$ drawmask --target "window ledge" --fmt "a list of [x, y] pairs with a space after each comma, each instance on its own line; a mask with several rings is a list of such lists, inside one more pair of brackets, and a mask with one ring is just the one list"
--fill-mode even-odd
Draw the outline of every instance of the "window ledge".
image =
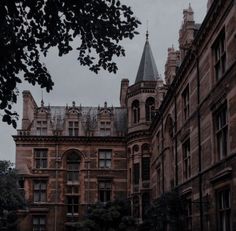
[[210, 182], [213, 183], [215, 183], [223, 179], [231, 176], [232, 172], [232, 168], [231, 167], [227, 167], [229, 168], [226, 168], [216, 174], [214, 177], [210, 178]]

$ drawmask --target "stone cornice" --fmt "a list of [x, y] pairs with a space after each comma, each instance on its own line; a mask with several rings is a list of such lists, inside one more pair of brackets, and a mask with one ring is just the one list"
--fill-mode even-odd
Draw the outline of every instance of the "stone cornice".
[[91, 136], [92, 137], [84, 136], [75, 137], [69, 136], [21, 136], [15, 135], [17, 136], [13, 136], [14, 141], [16, 142], [23, 141], [42, 142], [72, 142], [81, 143], [100, 142], [110, 142], [126, 143], [126, 137], [113, 137], [109, 136], [105, 137]]
[[150, 134], [149, 130], [138, 130], [140, 131], [136, 131], [128, 134], [127, 136], [127, 140], [128, 142], [133, 140], [132, 139], [142, 138], [146, 138], [150, 137], [151, 133]]

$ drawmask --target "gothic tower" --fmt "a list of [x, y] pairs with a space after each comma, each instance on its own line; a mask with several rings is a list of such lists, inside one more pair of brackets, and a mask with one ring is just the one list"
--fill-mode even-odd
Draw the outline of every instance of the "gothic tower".
[[128, 140], [127, 144], [128, 160], [128, 195], [131, 200], [133, 216], [140, 220], [144, 217], [144, 208], [149, 204], [150, 192], [150, 169], [151, 149], [149, 129], [153, 119], [157, 112], [164, 94], [163, 82], [158, 72], [154, 58], [151, 49], [147, 31], [146, 40], [136, 78], [135, 83], [130, 86], [127, 79], [122, 80], [121, 87], [121, 94], [120, 98], [121, 102], [121, 106], [126, 106], [128, 113]]

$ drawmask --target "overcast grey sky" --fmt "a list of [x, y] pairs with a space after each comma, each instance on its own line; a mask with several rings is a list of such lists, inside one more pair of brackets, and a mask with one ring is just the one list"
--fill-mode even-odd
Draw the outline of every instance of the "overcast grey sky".
[[[190, 2], [195, 14], [195, 22], [201, 23], [206, 13], [207, 7], [207, 0], [120, 0], [131, 6], [136, 16], [142, 23], [137, 30], [141, 33], [132, 40], [124, 40], [122, 43], [126, 51], [126, 57], [120, 58], [116, 60], [118, 64], [119, 71], [116, 75], [105, 72], [101, 72], [97, 75], [91, 72], [85, 67], [81, 67], [77, 61], [77, 55], [76, 50], [63, 57], [58, 57], [56, 50], [52, 50], [47, 57], [43, 59], [55, 83], [53, 91], [48, 94], [43, 91], [45, 105], [71, 105], [74, 100], [77, 105], [81, 104], [85, 106], [92, 106], [103, 105], [104, 101], [107, 101], [109, 105], [119, 106], [119, 102], [120, 82], [122, 78], [128, 78], [133, 85], [135, 79], [142, 53], [145, 41], [145, 32], [147, 28], [147, 20], [149, 31], [149, 40], [159, 73], [164, 77], [164, 67], [167, 55], [167, 49], [173, 45], [178, 49], [178, 34], [183, 18], [183, 9], [187, 8]], [[11, 136], [16, 134], [16, 130], [5, 124], [0, 121], [0, 159], [15, 161], [15, 145]], [[41, 90], [38, 86], [33, 87], [27, 84], [19, 85], [20, 95], [16, 109], [20, 114], [20, 120], [18, 123], [18, 130], [21, 126], [22, 103], [21, 90], [30, 90], [38, 105], [40, 105], [41, 95]]]

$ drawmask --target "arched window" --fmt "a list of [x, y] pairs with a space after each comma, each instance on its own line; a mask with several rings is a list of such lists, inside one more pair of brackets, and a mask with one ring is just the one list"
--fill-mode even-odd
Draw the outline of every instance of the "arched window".
[[134, 124], [138, 123], [140, 119], [140, 109], [139, 102], [140, 101], [136, 100], [132, 103], [132, 119]]
[[76, 184], [74, 183], [79, 183], [79, 171], [80, 161], [80, 157], [77, 153], [73, 152], [67, 155], [67, 183], [71, 183]]
[[155, 99], [153, 97], [149, 97], [149, 99], [148, 97], [145, 104], [146, 116], [146, 121], [152, 121], [153, 117], [154, 119], [155, 113]]

